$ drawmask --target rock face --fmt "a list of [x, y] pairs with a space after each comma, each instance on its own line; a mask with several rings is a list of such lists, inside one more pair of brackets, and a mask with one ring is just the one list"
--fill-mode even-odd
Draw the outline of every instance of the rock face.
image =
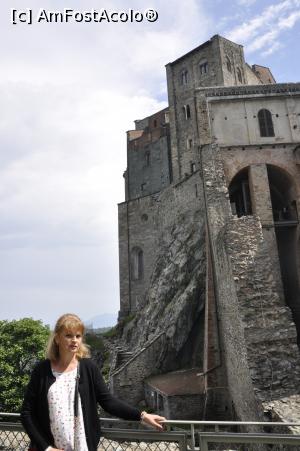
[[[112, 384], [117, 392], [124, 386], [137, 402], [142, 396], [142, 380], [147, 376], [193, 366], [203, 368], [205, 411], [216, 416], [216, 406], [222, 405], [220, 412], [245, 421], [262, 419], [264, 407], [271, 406], [278, 417], [289, 417], [288, 408], [295, 412], [299, 392], [300, 359], [296, 341], [296, 325], [300, 344], [300, 230], [299, 226], [300, 196], [299, 172], [300, 114], [300, 84], [276, 84], [269, 70], [251, 70], [245, 63], [241, 46], [217, 35], [208, 41], [167, 65], [168, 108], [136, 122], [135, 129], [127, 133], [127, 169], [125, 175], [125, 202], [119, 205], [120, 305], [119, 319], [126, 322], [132, 314], [136, 317], [123, 328], [120, 344], [125, 348], [112, 376]], [[205, 315], [201, 315], [205, 288]], [[200, 353], [204, 328], [204, 347]], [[159, 395], [157, 386], [151, 396]]]
[[168, 353], [177, 355], [182, 348], [193, 325], [195, 320], [203, 308], [205, 271], [204, 236], [200, 223], [199, 212], [192, 214], [183, 214], [171, 228], [164, 233], [160, 240], [159, 249], [145, 304], [145, 308], [137, 314], [134, 320], [124, 328], [123, 339], [130, 349], [139, 349], [159, 334], [164, 331], [168, 345]]
[[[194, 366], [202, 367], [203, 321], [201, 317], [204, 305], [205, 295], [205, 246], [204, 219], [199, 209], [193, 210], [183, 209], [171, 220], [166, 223], [165, 213], [160, 203], [156, 219], [160, 232], [158, 236], [158, 247], [159, 251], [156, 257], [154, 269], [144, 303], [145, 307], [125, 326], [119, 342], [123, 348], [134, 353], [133, 357], [119, 368], [113, 368], [111, 382], [114, 392], [125, 398], [127, 390], [132, 401], [139, 402], [144, 397], [143, 384], [143, 379], [154, 374], [184, 368], [190, 368]], [[168, 197], [168, 193], [163, 194], [161, 204]]]
[[[279, 292], [260, 219], [255, 215], [238, 218], [231, 214], [223, 168], [222, 155], [218, 146], [208, 145], [202, 149], [203, 165], [203, 182], [197, 173], [179, 185], [168, 188], [156, 198], [157, 206], [153, 221], [156, 225], [156, 255], [154, 267], [142, 308], [123, 328], [118, 344], [123, 348], [115, 360], [111, 374], [111, 386], [115, 394], [137, 404], [144, 399], [144, 380], [151, 376], [176, 370], [198, 367], [203, 369], [203, 344], [204, 320], [207, 263], [206, 246], [206, 219], [213, 261], [217, 312], [222, 366], [234, 413], [238, 419], [246, 421], [263, 419], [263, 409], [271, 411], [271, 416], [284, 420], [298, 420], [300, 361], [295, 328], [290, 311]], [[192, 205], [185, 199], [195, 181], [202, 187]], [[205, 207], [208, 216], [202, 215]]]

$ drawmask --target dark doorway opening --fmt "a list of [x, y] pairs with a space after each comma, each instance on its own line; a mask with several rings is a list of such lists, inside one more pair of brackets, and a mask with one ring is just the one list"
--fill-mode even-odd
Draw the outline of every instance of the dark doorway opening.
[[248, 215], [252, 215], [252, 209], [250, 193], [248, 171], [248, 167], [239, 172], [233, 179], [229, 187], [229, 192], [232, 214], [236, 215], [239, 217]]
[[275, 230], [279, 257], [282, 281], [286, 304], [290, 307], [297, 330], [298, 340], [298, 346], [300, 346], [300, 289], [298, 273], [298, 255], [299, 251], [297, 242], [298, 216], [296, 204], [296, 195], [294, 183], [290, 176], [283, 170], [275, 166], [267, 165]]

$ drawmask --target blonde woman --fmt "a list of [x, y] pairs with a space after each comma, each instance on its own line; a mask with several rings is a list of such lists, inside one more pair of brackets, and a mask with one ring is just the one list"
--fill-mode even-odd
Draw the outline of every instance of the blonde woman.
[[100, 370], [90, 358], [89, 350], [83, 341], [84, 329], [84, 324], [78, 316], [73, 314], [65, 314], [58, 319], [53, 333], [49, 340], [47, 351], [47, 358], [36, 366], [33, 371], [25, 395], [21, 413], [21, 418], [23, 425], [31, 440], [31, 451], [96, 451], [100, 436], [100, 426], [97, 409], [98, 402], [104, 410], [113, 415], [128, 420], [140, 420], [160, 430], [164, 429], [162, 423], [166, 418], [143, 412], [112, 396], [105, 385]]

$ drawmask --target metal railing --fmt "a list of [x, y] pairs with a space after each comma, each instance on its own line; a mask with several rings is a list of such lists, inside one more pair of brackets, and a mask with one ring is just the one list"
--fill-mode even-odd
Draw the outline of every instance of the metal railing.
[[[101, 418], [102, 428], [102, 437], [98, 450], [105, 451], [207, 451], [211, 450], [218, 451], [252, 451], [258, 449], [277, 451], [300, 451], [300, 436], [298, 432], [300, 428], [300, 423], [258, 422], [208, 421], [183, 421], [169, 420], [165, 421], [166, 431], [162, 433], [143, 427], [139, 423], [107, 418]], [[0, 413], [0, 451], [28, 451], [29, 439], [19, 421], [19, 414]]]

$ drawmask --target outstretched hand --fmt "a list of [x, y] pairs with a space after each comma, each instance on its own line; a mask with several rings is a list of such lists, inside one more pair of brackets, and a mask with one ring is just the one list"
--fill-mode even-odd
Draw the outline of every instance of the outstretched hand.
[[160, 431], [162, 431], [164, 430], [163, 423], [166, 419], [167, 418], [154, 414], [150, 414], [146, 412], [143, 412], [142, 422], [151, 426], [155, 428]]

